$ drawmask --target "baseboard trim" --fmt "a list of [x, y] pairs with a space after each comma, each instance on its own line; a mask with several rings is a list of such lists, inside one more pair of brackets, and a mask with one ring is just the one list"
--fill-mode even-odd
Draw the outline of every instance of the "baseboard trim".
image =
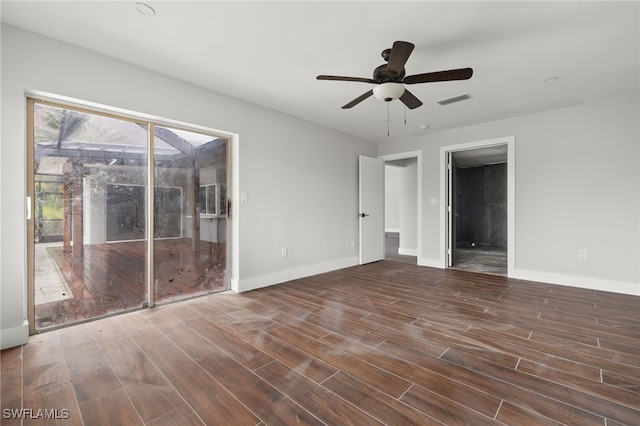
[[29, 335], [29, 325], [26, 319], [23, 324], [19, 326], [0, 330], [0, 349], [4, 350], [9, 348], [23, 345], [27, 344]]
[[398, 250], [398, 254], [400, 255], [417, 256], [417, 249], [413, 249], [399, 248]]
[[515, 269], [510, 276], [512, 278], [546, 283], [602, 291], [626, 294], [636, 296], [640, 296], [640, 284], [638, 283], [615, 281], [611, 280], [590, 278], [543, 272], [520, 269]]
[[442, 261], [441, 259], [421, 258], [418, 259], [418, 264], [419, 266], [423, 266], [442, 269], [446, 267], [445, 266]]
[[359, 261], [358, 257], [348, 258], [314, 264], [292, 269], [280, 271], [251, 278], [236, 280], [232, 280], [231, 285], [232, 290], [239, 293], [273, 285], [318, 274], [324, 273], [344, 268], [358, 265]]
[[[625, 282], [574, 276], [521, 269], [516, 269], [510, 274], [510, 278], [595, 290], [640, 296], [640, 283]], [[231, 279], [231, 290], [235, 292], [243, 292], [327, 272], [358, 265], [360, 260], [356, 257], [342, 259], [315, 264], [293, 269], [281, 271], [241, 280]], [[441, 259], [420, 258], [417, 265], [428, 267], [443, 269], [445, 268]], [[28, 326], [27, 324], [24, 333], [28, 338]], [[3, 329], [2, 343], [4, 348], [5, 337]]]

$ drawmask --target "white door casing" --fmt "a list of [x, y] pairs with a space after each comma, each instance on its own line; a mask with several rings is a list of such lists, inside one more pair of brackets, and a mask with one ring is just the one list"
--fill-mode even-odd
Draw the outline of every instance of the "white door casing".
[[515, 245], [516, 240], [515, 231], [515, 206], [516, 202], [515, 191], [515, 136], [508, 136], [492, 139], [482, 140], [454, 145], [444, 146], [440, 146], [440, 202], [442, 207], [440, 215], [440, 250], [441, 256], [436, 266], [442, 268], [448, 268], [449, 228], [448, 208], [448, 163], [449, 153], [457, 151], [503, 145], [507, 145], [507, 200], [507, 276], [513, 276], [515, 268]]
[[453, 152], [449, 151], [447, 154], [447, 175], [448, 179], [447, 188], [447, 229], [448, 233], [447, 244], [447, 267], [452, 267], [455, 259], [456, 240], [456, 215], [455, 208], [456, 204], [455, 199], [456, 195], [455, 170], [455, 159], [453, 156]]

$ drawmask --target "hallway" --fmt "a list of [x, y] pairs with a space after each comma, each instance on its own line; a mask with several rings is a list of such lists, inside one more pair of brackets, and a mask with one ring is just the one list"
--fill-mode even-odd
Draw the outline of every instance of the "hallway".
[[402, 255], [398, 254], [399, 248], [399, 233], [395, 232], [385, 232], [385, 260], [412, 264], [415, 265], [417, 264], [417, 256]]

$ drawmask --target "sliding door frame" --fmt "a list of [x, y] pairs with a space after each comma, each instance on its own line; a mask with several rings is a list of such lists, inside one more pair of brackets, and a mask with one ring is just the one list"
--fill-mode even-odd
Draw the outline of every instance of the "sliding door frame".
[[[236, 190], [231, 177], [237, 173], [233, 166], [239, 161], [234, 157], [238, 152], [237, 144], [238, 136], [234, 134], [171, 120], [165, 120], [140, 114], [118, 110], [74, 100], [62, 99], [55, 96], [38, 93], [27, 93], [26, 100], [26, 160], [27, 186], [26, 191], [27, 215], [26, 226], [27, 258], [26, 267], [27, 315], [30, 335], [63, 327], [123, 313], [130, 310], [120, 311], [49, 327], [45, 329], [36, 329], [35, 295], [35, 226], [34, 222], [35, 192], [35, 134], [34, 105], [39, 104], [139, 124], [146, 124], [147, 136], [147, 144], [146, 211], [154, 212], [155, 169], [154, 156], [155, 126], [161, 126], [211, 136], [226, 141], [226, 180], [227, 190], [225, 203], [226, 233], [225, 274], [224, 279], [225, 289], [232, 289], [232, 277], [237, 269], [236, 258], [237, 242], [232, 241], [237, 234], [236, 226], [231, 220], [231, 199]], [[154, 307], [156, 305], [154, 260], [154, 214], [148, 213], [145, 217], [146, 267], [146, 301], [142, 307], [134, 310]], [[200, 237], [192, 234], [192, 238]]]

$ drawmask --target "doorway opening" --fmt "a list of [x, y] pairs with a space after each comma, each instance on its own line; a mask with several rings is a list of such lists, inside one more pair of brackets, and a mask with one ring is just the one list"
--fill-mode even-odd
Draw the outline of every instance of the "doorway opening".
[[455, 195], [452, 201], [452, 208], [455, 214], [454, 224], [455, 228], [455, 249], [453, 250], [451, 267], [465, 270], [503, 275], [507, 275], [507, 159], [506, 145], [495, 147], [453, 152], [452, 156], [455, 178], [453, 178]]
[[385, 161], [385, 185], [384, 189], [385, 199], [385, 259], [404, 263], [419, 264], [421, 249], [421, 220], [422, 212], [420, 208], [421, 202], [421, 152], [409, 152], [380, 157]]
[[60, 326], [228, 289], [228, 222], [227, 179], [229, 168], [229, 140], [200, 130], [170, 126], [29, 98], [28, 107], [28, 194], [33, 203], [28, 228], [28, 314], [31, 334]]
[[446, 266], [450, 268], [482, 273], [508, 276], [513, 264], [513, 234], [514, 196], [513, 138], [506, 138], [502, 144], [495, 141], [480, 142], [454, 147], [444, 147], [446, 166]]

